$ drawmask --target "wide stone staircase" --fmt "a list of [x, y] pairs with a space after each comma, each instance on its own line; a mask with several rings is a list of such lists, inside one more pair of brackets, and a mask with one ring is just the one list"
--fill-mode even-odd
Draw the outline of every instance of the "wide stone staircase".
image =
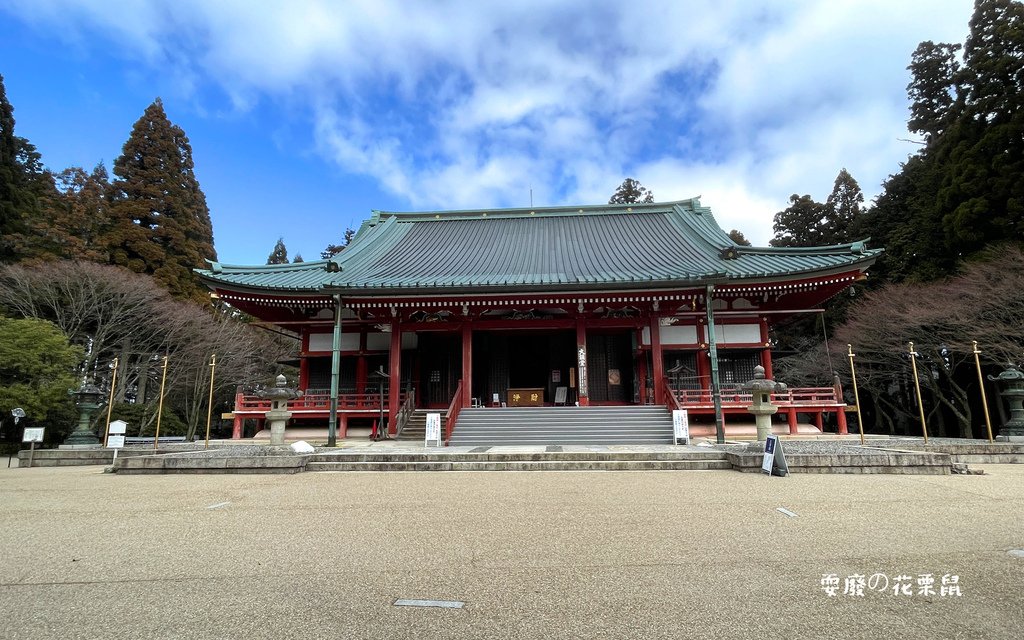
[[425, 436], [425, 425], [427, 413], [435, 412], [440, 413], [441, 421], [441, 433], [443, 439], [446, 421], [444, 410], [415, 410], [410, 416], [408, 421], [402, 431], [396, 439], [402, 441], [417, 441], [423, 443]]
[[671, 444], [673, 436], [671, 416], [663, 406], [623, 406], [577, 407], [564, 407], [471, 408], [463, 409], [458, 418], [450, 442], [452, 446], [563, 445], [650, 444]]

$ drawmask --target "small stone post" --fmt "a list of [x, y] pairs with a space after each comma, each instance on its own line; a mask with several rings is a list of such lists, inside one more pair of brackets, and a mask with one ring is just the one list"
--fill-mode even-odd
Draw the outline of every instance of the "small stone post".
[[285, 425], [292, 414], [288, 409], [288, 401], [301, 397], [303, 393], [293, 388], [286, 387], [287, 381], [285, 375], [278, 375], [276, 379], [276, 387], [263, 390], [257, 396], [271, 401], [271, 409], [265, 413], [265, 419], [270, 424], [271, 438], [270, 445], [284, 445], [284, 437]]
[[752, 404], [747, 408], [749, 412], [755, 416], [755, 421], [758, 441], [766, 441], [767, 437], [771, 431], [771, 415], [777, 413], [778, 408], [770, 402], [770, 394], [785, 391], [787, 385], [765, 378], [765, 368], [759, 365], [754, 368], [754, 379], [744, 384], [743, 389], [750, 392], [752, 397]]

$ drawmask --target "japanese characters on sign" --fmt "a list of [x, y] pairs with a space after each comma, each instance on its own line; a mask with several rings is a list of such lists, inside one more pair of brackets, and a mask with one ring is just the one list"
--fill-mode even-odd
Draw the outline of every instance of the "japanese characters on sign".
[[441, 446], [441, 440], [440, 413], [428, 413], [426, 417], [425, 434], [425, 446]]
[[24, 428], [22, 443], [43, 443], [44, 428]]
[[959, 575], [947, 573], [941, 575], [930, 573], [921, 573], [914, 575], [904, 573], [891, 577], [884, 573], [877, 572], [869, 575], [857, 573], [842, 578], [836, 573], [823, 574], [820, 583], [822, 591], [829, 597], [863, 597], [874, 594], [898, 597], [922, 596], [927, 597], [963, 597]]
[[579, 396], [588, 396], [587, 369], [587, 353], [585, 344], [578, 347], [578, 380]]
[[689, 444], [688, 419], [688, 412], [685, 410], [672, 410], [672, 416], [674, 439], [674, 444]]

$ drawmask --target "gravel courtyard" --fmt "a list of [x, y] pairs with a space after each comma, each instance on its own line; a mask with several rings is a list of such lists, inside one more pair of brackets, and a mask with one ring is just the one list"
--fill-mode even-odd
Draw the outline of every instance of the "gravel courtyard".
[[[1019, 638], [1024, 624], [1024, 558], [1009, 552], [1024, 549], [1024, 465], [991, 465], [982, 476], [794, 476], [778, 478], [729, 471], [677, 472], [313, 473], [290, 476], [113, 476], [95, 467], [0, 469], [1, 638], [524, 638], [843, 637]], [[399, 598], [462, 601], [462, 609], [393, 606]], [[865, 576], [861, 596], [843, 594], [857, 588], [856, 575]]]

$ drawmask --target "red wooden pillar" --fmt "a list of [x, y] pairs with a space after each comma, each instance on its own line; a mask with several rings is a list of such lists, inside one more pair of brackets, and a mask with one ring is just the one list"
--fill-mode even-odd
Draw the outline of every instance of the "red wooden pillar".
[[357, 359], [355, 388], [356, 394], [362, 394], [366, 393], [366, 388], [368, 376], [366, 352], [367, 346], [367, 333], [364, 327], [360, 333], [360, 338], [359, 355]]
[[299, 376], [299, 389], [304, 391], [308, 390], [309, 372], [308, 351], [309, 335], [308, 331], [303, 331], [301, 335], [300, 349]]
[[761, 333], [761, 342], [764, 346], [761, 352], [761, 364], [765, 371], [765, 377], [768, 379], [774, 379], [773, 375], [771, 351], [768, 346], [769, 342], [768, 328], [766, 320], [762, 318], [760, 323]]
[[790, 433], [794, 435], [798, 433], [797, 412], [795, 407], [790, 407], [787, 412], [788, 417], [788, 421]]
[[666, 404], [667, 400], [664, 393], [664, 371], [663, 356], [660, 339], [660, 318], [653, 314], [650, 319], [650, 334], [652, 361], [652, 375], [654, 386], [654, 403], [658, 405]]
[[578, 401], [580, 406], [589, 406], [589, 400], [588, 379], [586, 334], [585, 319], [579, 315], [576, 320], [577, 360], [577, 377]]
[[338, 438], [343, 439], [347, 438], [347, 421], [348, 415], [339, 412], [338, 417], [339, 422], [338, 425]]
[[471, 405], [472, 400], [472, 325], [470, 319], [463, 320], [461, 329], [462, 345], [462, 397], [460, 401], [463, 407], [467, 407]]
[[818, 411], [814, 413], [814, 419], [816, 428], [823, 433], [823, 411]]
[[242, 436], [242, 432], [243, 418], [239, 415], [235, 413], [233, 420], [232, 439], [240, 439]]
[[[640, 347], [637, 357], [637, 375], [639, 390], [640, 404], [647, 404], [648, 400], [647, 393], [647, 387], [648, 373], [646, 352]], [[637, 329], [637, 344], [642, 346], [642, 336], [643, 332], [642, 327]]]
[[836, 412], [837, 425], [838, 429], [838, 433], [844, 435], [848, 433], [847, 421], [844, 407], [839, 407]]
[[398, 431], [396, 421], [400, 406], [401, 378], [401, 323], [397, 320], [393, 320], [391, 324], [391, 335], [389, 371], [390, 377], [388, 407], [388, 427], [389, 433], [394, 434]]

